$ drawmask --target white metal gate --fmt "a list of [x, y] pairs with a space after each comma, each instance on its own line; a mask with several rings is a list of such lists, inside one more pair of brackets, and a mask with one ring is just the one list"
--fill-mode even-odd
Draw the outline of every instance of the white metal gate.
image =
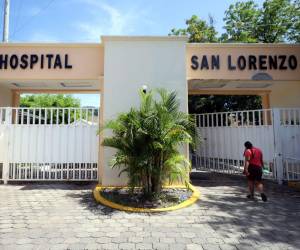
[[93, 180], [97, 180], [98, 170], [98, 149], [99, 139], [97, 135], [97, 131], [99, 126], [99, 109], [91, 108], [0, 108], [0, 176], [2, 180], [26, 180], [30, 181], [41, 180], [74, 180], [78, 181]]
[[264, 154], [264, 163], [265, 167], [264, 174], [265, 178], [276, 178], [280, 182], [283, 180], [300, 179], [300, 109], [265, 109], [263, 110], [257, 110], [229, 112], [211, 113], [195, 115], [196, 125], [201, 138], [201, 144], [197, 146], [193, 159], [195, 168], [204, 170], [235, 174], [241, 174], [243, 171], [244, 158], [243, 157], [244, 147], [243, 145], [246, 140], [250, 141], [256, 146], [262, 149]]

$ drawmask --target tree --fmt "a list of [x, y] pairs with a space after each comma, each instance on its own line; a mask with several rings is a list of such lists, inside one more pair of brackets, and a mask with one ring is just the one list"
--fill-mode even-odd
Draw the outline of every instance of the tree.
[[114, 134], [110, 137], [105, 137], [102, 145], [118, 149], [111, 163], [112, 167], [117, 167], [121, 169], [120, 174], [127, 173], [129, 180], [129, 185], [132, 189], [139, 186], [143, 187], [143, 194], [148, 199], [152, 199], [159, 196], [163, 183], [179, 180], [187, 183], [189, 179], [188, 176], [190, 167], [190, 163], [186, 157], [179, 152], [179, 145], [188, 143], [192, 143], [196, 133], [195, 129], [194, 122], [186, 113], [179, 111], [179, 101], [176, 97], [175, 91], [170, 93], [165, 90], [161, 89], [154, 92], [150, 91], [147, 93], [140, 92], [141, 102], [140, 108], [131, 108], [129, 112], [120, 114], [115, 120], [111, 120], [105, 125], [104, 129], [110, 129]]
[[291, 20], [292, 25], [290, 28], [290, 29], [288, 32], [288, 39], [291, 43], [292, 42], [300, 43], [300, 0], [295, 0], [292, 7], [293, 8], [292, 12], [295, 13], [291, 16]]
[[295, 12], [294, 6], [290, 0], [267, 0], [263, 3], [263, 7], [260, 11], [259, 19], [257, 23], [257, 37], [259, 42], [268, 43], [273, 43], [284, 42], [287, 38], [289, 30], [291, 29], [293, 24], [292, 19], [294, 18]]
[[169, 35], [173, 35], [177, 36], [181, 35], [188, 36], [189, 40], [189, 42], [193, 43], [198, 42], [198, 43], [211, 42], [216, 42], [218, 41], [217, 36], [216, 38], [217, 33], [214, 26], [214, 22], [213, 18], [209, 15], [209, 23], [208, 23], [204, 20], [200, 19], [198, 16], [194, 15], [189, 19], [186, 22], [187, 27], [182, 29], [175, 29], [174, 27]]
[[219, 37], [218, 38], [213, 19], [210, 15], [208, 23], [194, 14], [190, 19], [186, 20], [187, 27], [179, 29], [173, 28], [169, 35], [187, 35], [189, 38], [189, 42], [242, 42], [249, 43], [260, 42], [264, 43], [293, 42], [300, 42], [300, 0], [265, 0], [261, 8], [252, 0], [240, 1], [230, 5], [226, 11], [223, 19], [226, 32]]
[[226, 29], [226, 33], [222, 35], [221, 40], [223, 42], [243, 42], [252, 43], [258, 41], [256, 33], [256, 28], [259, 18], [260, 13], [256, 5], [253, 0], [245, 2], [238, 2], [229, 6], [229, 7], [225, 12], [225, 16], [223, 20], [225, 24], [224, 28]]
[[261, 9], [257, 7], [259, 6], [252, 0], [244, 2], [238, 2], [229, 6], [229, 7], [225, 12], [224, 20], [226, 33], [222, 34], [221, 39], [222, 42], [244, 42], [249, 43], [253, 42], [272, 43], [285, 42], [288, 40], [292, 42], [297, 42], [299, 38], [300, 27], [299, 26], [299, 0], [292, 2], [289, 0], [265, 0]]
[[198, 113], [226, 112], [233, 111], [243, 110], [262, 109], [261, 100], [261, 96], [245, 95], [202, 95], [194, 96], [189, 96], [189, 113], [193, 114]]
[[30, 95], [27, 95], [21, 96], [20, 103], [20, 107], [72, 107], [77, 108], [75, 107], [80, 107], [80, 100], [76, 98], [75, 99], [72, 95], [54, 94], [34, 94]]
[[[80, 99], [75, 98], [71, 95], [55, 94], [33, 94], [31, 95], [27, 95], [21, 96], [20, 103], [20, 107], [25, 108], [25, 115], [23, 117], [21, 110], [19, 110], [19, 122], [21, 122], [21, 116], [23, 119], [23, 123], [27, 123], [38, 124], [40, 118], [42, 124], [50, 124], [51, 121], [59, 124], [64, 123], [72, 122], [80, 117], [79, 112], [76, 112], [75, 108], [80, 108]], [[41, 108], [73, 108], [65, 112], [60, 109], [53, 110], [45, 109], [38, 109]], [[90, 110], [88, 114], [86, 112], [82, 114], [82, 118], [89, 119], [85, 116], [90, 116]], [[27, 108], [39, 108], [37, 109], [26, 109]]]

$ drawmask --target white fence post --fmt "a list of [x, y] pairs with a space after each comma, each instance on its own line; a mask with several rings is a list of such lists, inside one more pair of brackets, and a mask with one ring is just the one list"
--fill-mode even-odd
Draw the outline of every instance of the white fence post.
[[5, 129], [4, 136], [5, 134], [4, 152], [3, 171], [3, 180], [4, 184], [7, 184], [9, 177], [9, 132], [12, 121], [12, 108], [5, 108], [5, 119], [4, 123]]
[[283, 171], [283, 157], [282, 152], [281, 125], [280, 109], [276, 108], [274, 108], [273, 110], [272, 108], [273, 122], [274, 144], [275, 163], [276, 173], [276, 177], [279, 184], [282, 184], [283, 178], [284, 180]]

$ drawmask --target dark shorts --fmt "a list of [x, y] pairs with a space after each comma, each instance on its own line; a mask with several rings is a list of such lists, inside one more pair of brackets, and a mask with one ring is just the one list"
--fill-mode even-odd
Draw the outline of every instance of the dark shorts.
[[248, 169], [249, 175], [247, 176], [248, 180], [255, 181], [261, 181], [262, 179], [262, 167], [251, 165], [249, 165]]

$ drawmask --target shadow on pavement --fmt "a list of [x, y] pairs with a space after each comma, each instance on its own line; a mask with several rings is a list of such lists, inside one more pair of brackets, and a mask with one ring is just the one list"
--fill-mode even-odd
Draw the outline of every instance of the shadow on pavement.
[[246, 181], [242, 176], [232, 176], [217, 174], [198, 173], [191, 176], [192, 183], [199, 188], [202, 194], [201, 198], [196, 204], [197, 208], [205, 210], [204, 215], [197, 223], [209, 224], [217, 233], [226, 239], [232, 237], [239, 236], [243, 239], [238, 241], [237, 247], [251, 247], [249, 242], [254, 241], [262, 246], [276, 244], [282, 245], [283, 250], [287, 246], [291, 246], [295, 249], [300, 249], [300, 243], [299, 233], [300, 227], [300, 192], [293, 190], [286, 186], [279, 185], [271, 181], [265, 181], [265, 190], [269, 199], [267, 203], [262, 202], [258, 193], [255, 200], [249, 200], [245, 197], [247, 192]]
[[109, 215], [120, 212], [118, 211], [113, 209], [105, 206], [96, 202], [93, 196], [93, 195], [92, 191], [86, 191], [88, 192], [73, 193], [67, 194], [67, 197], [69, 197], [74, 199], [80, 203], [85, 209], [87, 209], [96, 215]]
[[92, 190], [97, 184], [97, 182], [64, 182], [60, 183], [54, 182], [31, 182], [29, 183], [19, 182], [17, 183], [9, 183], [14, 185], [15, 186], [22, 186], [20, 190], [48, 190], [46, 189], [55, 190], [55, 189], [62, 190]]

